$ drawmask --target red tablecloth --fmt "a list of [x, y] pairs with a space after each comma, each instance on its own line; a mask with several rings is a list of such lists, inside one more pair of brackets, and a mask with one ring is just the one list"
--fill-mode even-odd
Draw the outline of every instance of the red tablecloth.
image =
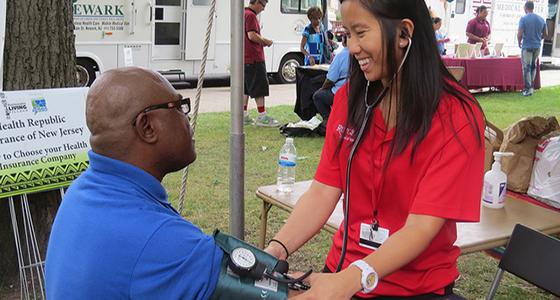
[[552, 210], [560, 212], [560, 209], [539, 201], [526, 194], [523, 194], [507, 190], [507, 194], [518, 199], [529, 202], [536, 205]]
[[[524, 87], [524, 82], [522, 76], [522, 67], [520, 57], [494, 58], [477, 58], [463, 59], [447, 57], [443, 57], [444, 64], [447, 66], [462, 66], [465, 70], [461, 83], [469, 89], [476, 89], [488, 87], [494, 87], [504, 91], [521, 91]], [[538, 66], [534, 86], [536, 89], [540, 88], [540, 69]]]

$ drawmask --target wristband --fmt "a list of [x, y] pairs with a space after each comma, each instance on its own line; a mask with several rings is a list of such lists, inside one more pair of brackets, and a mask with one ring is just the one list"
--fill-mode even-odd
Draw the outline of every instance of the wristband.
[[286, 259], [288, 258], [290, 254], [286, 246], [280, 241], [276, 239], [272, 239], [269, 241], [269, 245], [271, 242], [275, 242], [282, 246], [282, 247], [284, 250], [286, 254]]

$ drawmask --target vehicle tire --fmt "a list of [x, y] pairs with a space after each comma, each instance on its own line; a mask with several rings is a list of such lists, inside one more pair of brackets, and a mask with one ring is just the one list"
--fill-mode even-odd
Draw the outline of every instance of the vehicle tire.
[[303, 55], [295, 53], [291, 53], [284, 56], [281, 61], [278, 72], [277, 76], [281, 83], [295, 83], [296, 79], [296, 67], [303, 65]]
[[92, 60], [87, 58], [77, 58], [76, 64], [77, 66], [76, 73], [78, 85], [82, 87], [88, 86], [89, 88], [93, 82], [96, 78], [96, 72], [99, 68], [96, 63]]

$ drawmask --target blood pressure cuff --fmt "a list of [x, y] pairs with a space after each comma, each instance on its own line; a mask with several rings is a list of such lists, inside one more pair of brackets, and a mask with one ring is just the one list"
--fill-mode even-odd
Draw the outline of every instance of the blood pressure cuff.
[[262, 250], [234, 237], [220, 232], [217, 229], [213, 234], [216, 244], [225, 252], [221, 262], [221, 268], [218, 282], [215, 290], [211, 298], [213, 300], [236, 300], [240, 299], [253, 300], [251, 299], [283, 300], [287, 299], [288, 291], [288, 285], [268, 278], [262, 278], [259, 280], [255, 280], [249, 277], [241, 277], [234, 273], [228, 266], [229, 257], [233, 249], [240, 247], [248, 248], [252, 251], [259, 262], [265, 264], [268, 270], [274, 270], [278, 262], [278, 259]]

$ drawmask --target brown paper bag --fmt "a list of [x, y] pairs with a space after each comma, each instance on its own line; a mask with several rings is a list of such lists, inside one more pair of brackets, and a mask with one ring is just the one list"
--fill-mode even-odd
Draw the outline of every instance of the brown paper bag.
[[489, 171], [494, 160], [493, 156], [493, 152], [498, 151], [503, 140], [503, 132], [493, 124], [486, 120], [485, 139], [485, 147], [484, 168], [484, 172]]
[[500, 148], [500, 152], [513, 152], [515, 156], [502, 158], [502, 170], [508, 175], [508, 189], [517, 192], [526, 193], [528, 188], [532, 171], [533, 163], [536, 147], [542, 137], [551, 132], [560, 128], [557, 119], [554, 117], [545, 118], [536, 116], [524, 118], [513, 124], [505, 130], [504, 139]]

